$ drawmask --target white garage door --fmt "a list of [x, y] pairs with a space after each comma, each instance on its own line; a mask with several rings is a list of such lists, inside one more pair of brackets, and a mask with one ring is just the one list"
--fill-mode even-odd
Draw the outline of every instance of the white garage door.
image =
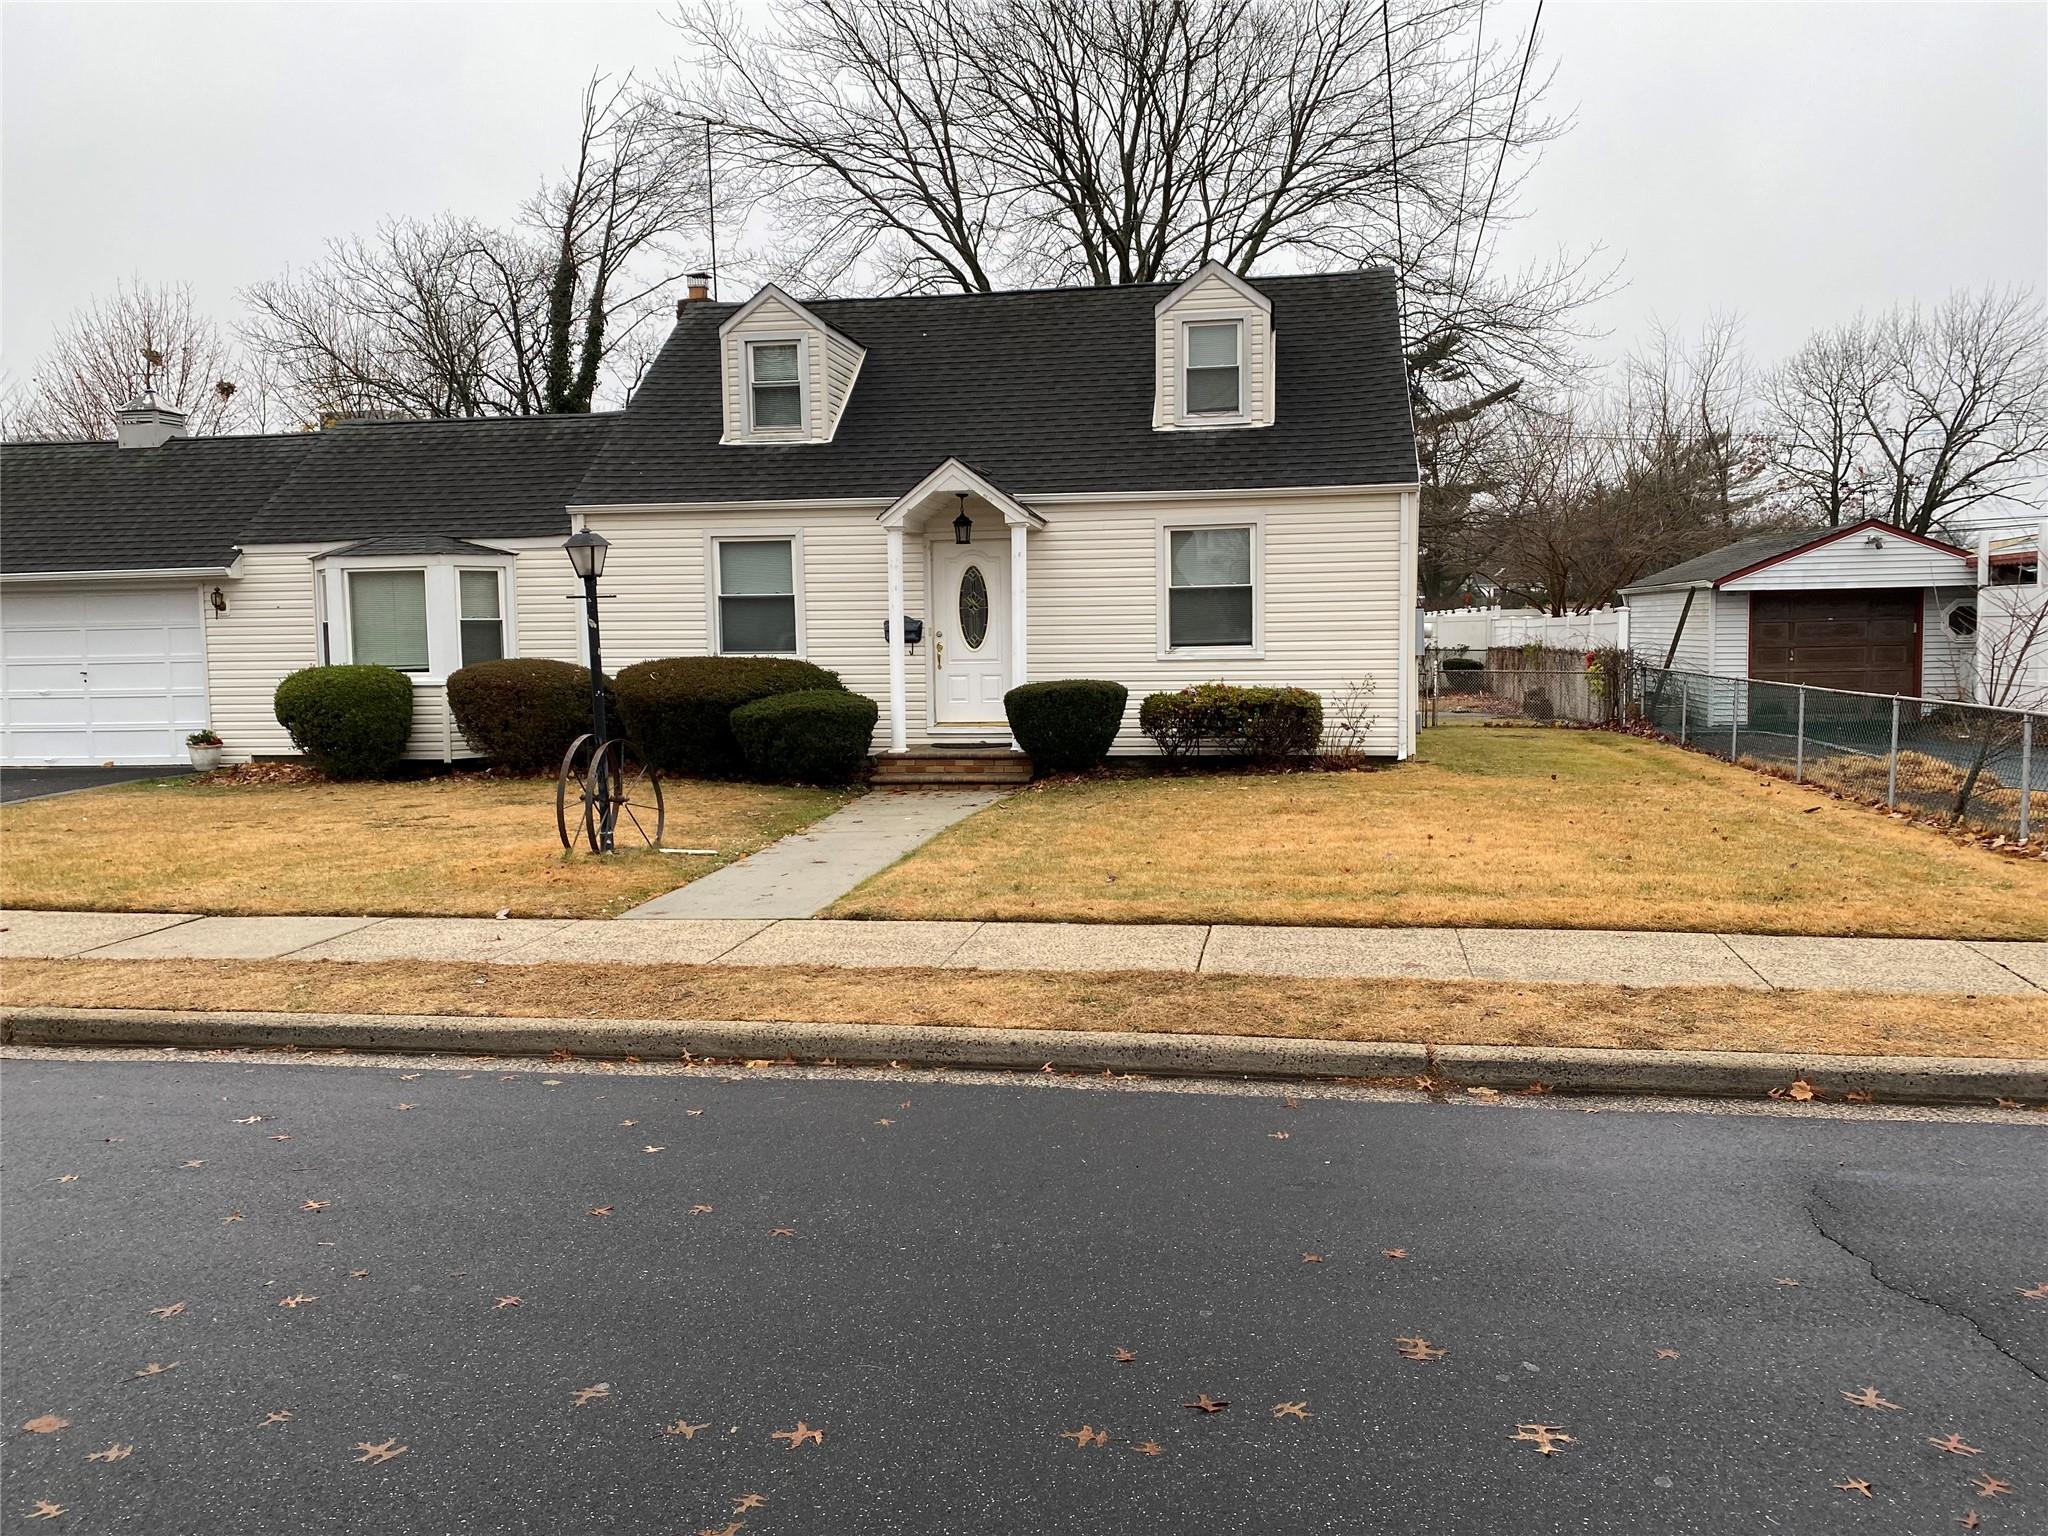
[[0, 763], [10, 766], [178, 763], [186, 759], [185, 736], [208, 724], [201, 594], [196, 587], [80, 586], [64, 588], [13, 587], [0, 596]]

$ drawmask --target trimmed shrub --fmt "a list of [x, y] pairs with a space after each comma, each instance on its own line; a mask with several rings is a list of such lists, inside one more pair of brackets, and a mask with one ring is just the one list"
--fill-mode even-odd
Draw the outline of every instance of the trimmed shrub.
[[1106, 758], [1121, 724], [1128, 698], [1127, 688], [1111, 680], [1071, 679], [1026, 684], [1008, 691], [1004, 698], [1006, 716], [1022, 750], [1031, 758], [1035, 771], [1043, 773], [1080, 772], [1099, 766]]
[[275, 715], [296, 746], [319, 769], [333, 778], [364, 778], [384, 776], [402, 759], [410, 733], [413, 705], [413, 685], [403, 672], [377, 665], [313, 666], [290, 674], [279, 683], [274, 696]]
[[1448, 656], [1441, 660], [1441, 691], [1448, 693], [1477, 693], [1483, 690], [1485, 665], [1479, 659], [1463, 656]]
[[520, 773], [556, 769], [573, 741], [593, 728], [589, 669], [568, 662], [544, 659], [506, 659], [475, 663], [450, 674], [447, 687], [449, 704], [460, 731], [473, 748], [497, 765]]
[[813, 689], [767, 696], [738, 707], [730, 713], [729, 726], [755, 778], [823, 784], [845, 783], [865, 766], [879, 710], [874, 700], [843, 689]]
[[1321, 698], [1306, 689], [1240, 686], [1206, 682], [1176, 692], [1150, 694], [1140, 706], [1140, 727], [1170, 760], [1203, 750], [1271, 762], [1313, 756], [1323, 736]]
[[667, 658], [635, 664], [620, 671], [612, 681], [624, 729], [642, 760], [663, 773], [702, 777], [744, 777], [746, 762], [728, 721], [735, 708], [759, 699], [798, 691], [844, 691], [836, 674], [794, 658], [706, 657]]

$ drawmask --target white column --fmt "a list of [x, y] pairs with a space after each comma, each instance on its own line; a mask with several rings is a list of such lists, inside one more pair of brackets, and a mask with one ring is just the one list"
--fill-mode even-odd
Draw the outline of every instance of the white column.
[[[1027, 647], [1028, 625], [1027, 602], [1027, 526], [1020, 522], [1010, 524], [1010, 642], [1011, 648], [1010, 687], [1022, 686], [1029, 678]], [[1018, 749], [1018, 744], [1013, 733], [1011, 740], [1012, 749]]]
[[896, 753], [907, 752], [907, 739], [904, 625], [904, 532], [899, 526], [886, 529], [887, 553], [887, 592], [888, 612], [885, 635], [889, 658], [890, 750]]

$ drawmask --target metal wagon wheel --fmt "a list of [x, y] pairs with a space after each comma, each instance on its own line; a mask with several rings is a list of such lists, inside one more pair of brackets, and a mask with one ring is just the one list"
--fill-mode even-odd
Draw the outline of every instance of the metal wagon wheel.
[[573, 742], [564, 757], [558, 778], [557, 807], [558, 831], [565, 849], [573, 849], [580, 840], [594, 852], [602, 851], [604, 827], [609, 816], [613, 846], [658, 848], [665, 825], [665, 800], [657, 772], [643, 764], [621, 739], [599, 745], [588, 733]]

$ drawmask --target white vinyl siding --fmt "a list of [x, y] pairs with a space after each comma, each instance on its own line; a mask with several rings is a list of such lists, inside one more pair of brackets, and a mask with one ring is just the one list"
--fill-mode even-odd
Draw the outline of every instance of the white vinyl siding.
[[1662, 668], [1671, 649], [1671, 640], [1683, 617], [1684, 628], [1677, 651], [1669, 663], [1677, 670], [1707, 671], [1709, 612], [1715, 594], [1704, 588], [1694, 595], [1689, 614], [1686, 610], [1686, 591], [1662, 591], [1634, 594], [1628, 598], [1630, 648], [1641, 663]]
[[[854, 389], [865, 353], [858, 345], [819, 322], [799, 305], [775, 292], [765, 292], [727, 322], [721, 338], [724, 444], [830, 442]], [[773, 381], [756, 372], [757, 349], [781, 349], [793, 344], [797, 347], [795, 378], [801, 408], [796, 425], [777, 425], [757, 414], [755, 382], [779, 384], [787, 373], [787, 352], [776, 350], [759, 359], [779, 376]]]
[[1872, 532], [1851, 532], [1807, 553], [1778, 561], [1747, 576], [1725, 582], [1722, 590], [1732, 592], [1763, 590], [1852, 590], [1876, 587], [1914, 587], [1966, 583], [1973, 579], [1973, 562], [1894, 534], [1878, 532], [1882, 545], [1867, 544]]
[[290, 672], [319, 663], [315, 576], [311, 559], [315, 546], [262, 546], [243, 550], [237, 578], [220, 583], [230, 608], [210, 622], [207, 639], [207, 663], [212, 725], [224, 740], [224, 760], [241, 763], [257, 756], [293, 755], [296, 750], [274, 713], [276, 685]]

